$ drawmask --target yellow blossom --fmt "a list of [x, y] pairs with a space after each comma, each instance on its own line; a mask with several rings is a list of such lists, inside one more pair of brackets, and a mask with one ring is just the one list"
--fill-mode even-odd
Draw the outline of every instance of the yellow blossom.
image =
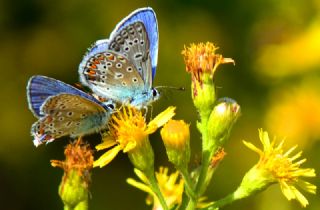
[[316, 192], [316, 186], [308, 182], [301, 180], [300, 177], [315, 177], [315, 170], [311, 168], [299, 168], [306, 160], [306, 159], [297, 160], [301, 157], [302, 152], [298, 152], [296, 155], [291, 155], [296, 148], [296, 146], [292, 148], [285, 152], [283, 146], [284, 141], [281, 141], [278, 145], [274, 139], [271, 143], [269, 138], [268, 133], [260, 129], [259, 132], [259, 136], [263, 146], [263, 150], [260, 149], [248, 142], [244, 141], [244, 144], [249, 148], [259, 154], [260, 158], [259, 162], [254, 167], [255, 171], [260, 171], [259, 174], [263, 174], [265, 180], [270, 183], [278, 182], [280, 186], [283, 193], [288, 200], [295, 199], [299, 201], [304, 208], [308, 205], [308, 201], [297, 188], [298, 187], [310, 193], [315, 194]]
[[[170, 209], [175, 206], [180, 205], [182, 201], [182, 197], [184, 190], [184, 180], [178, 177], [180, 172], [176, 171], [170, 174], [168, 172], [168, 168], [164, 167], [160, 167], [158, 172], [156, 172], [156, 177], [161, 193], [162, 193], [167, 204]], [[134, 172], [142, 182], [137, 181], [131, 178], [127, 178], [127, 183], [143, 191], [148, 193], [146, 200], [147, 205], [153, 205], [153, 210], [162, 210], [162, 207], [157, 197], [154, 193], [151, 188], [148, 180], [146, 176], [139, 170], [135, 169]], [[212, 204], [212, 202], [207, 202], [205, 197], [200, 197], [197, 204], [197, 208], [205, 208]]]
[[[168, 174], [168, 168], [160, 167], [159, 172], [156, 172], [156, 178], [161, 191], [167, 204], [170, 209], [174, 206], [180, 204], [182, 200], [182, 196], [184, 188], [184, 183], [182, 179], [179, 179], [179, 172], [177, 171], [171, 174]], [[142, 182], [139, 182], [131, 178], [128, 178], [127, 181], [129, 184], [139, 189], [148, 193], [149, 195], [147, 196], [146, 203], [149, 205], [153, 204], [153, 210], [161, 210], [162, 208], [160, 203], [157, 197], [153, 192], [149, 185], [149, 182], [146, 176], [139, 170], [135, 169], [134, 172], [139, 177]]]
[[[124, 107], [113, 115], [109, 123], [109, 130], [107, 134], [103, 136], [103, 142], [95, 147], [98, 150], [109, 149], [106, 153], [102, 155], [99, 159], [94, 162], [94, 167], [102, 167], [106, 165], [115, 158], [115, 157], [121, 150], [125, 153], [133, 154], [140, 149], [143, 149], [151, 147], [148, 140], [148, 135], [155, 132], [158, 128], [162, 126], [175, 115], [175, 107], [169, 107], [164, 111], [157, 116], [151, 121], [147, 124], [145, 120], [144, 114], [139, 110], [133, 107], [128, 107], [124, 106]], [[146, 159], [145, 161], [149, 161], [143, 155], [149, 155], [147, 153], [153, 152], [148, 149], [141, 153], [147, 152], [145, 154], [141, 154], [142, 156], [140, 160], [142, 159]], [[153, 159], [153, 153], [152, 156]]]

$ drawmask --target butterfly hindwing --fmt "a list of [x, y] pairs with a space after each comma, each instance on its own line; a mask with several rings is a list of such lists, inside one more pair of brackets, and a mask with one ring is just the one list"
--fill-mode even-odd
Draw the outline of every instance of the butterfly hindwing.
[[32, 126], [32, 130], [31, 132], [34, 137], [34, 144], [37, 146], [45, 142], [50, 142], [62, 136], [68, 136], [75, 137], [97, 132], [106, 126], [110, 115], [110, 112], [100, 105], [92, 101], [78, 95], [68, 94], [61, 94], [49, 97], [40, 108], [40, 111], [43, 116]]

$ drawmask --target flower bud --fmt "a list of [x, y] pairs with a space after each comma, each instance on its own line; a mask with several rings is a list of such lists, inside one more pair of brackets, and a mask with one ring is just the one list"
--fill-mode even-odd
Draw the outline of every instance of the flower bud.
[[228, 98], [223, 98], [218, 100], [217, 104], [212, 111], [209, 118], [208, 123], [208, 132], [210, 139], [214, 139], [212, 140], [216, 141], [211, 143], [214, 144], [218, 147], [222, 145], [228, 137], [231, 130], [234, 124], [238, 118], [240, 114], [240, 107], [237, 103], [237, 102], [232, 99]]
[[189, 162], [190, 158], [190, 136], [189, 125], [187, 124], [182, 120], [170, 120], [161, 130], [161, 136], [163, 140], [165, 146], [169, 161], [173, 163], [176, 167], [180, 168], [181, 167], [186, 168]]

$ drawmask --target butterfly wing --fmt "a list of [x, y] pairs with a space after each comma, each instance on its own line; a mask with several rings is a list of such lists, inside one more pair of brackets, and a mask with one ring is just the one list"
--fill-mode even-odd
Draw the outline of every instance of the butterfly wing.
[[144, 90], [144, 83], [139, 73], [133, 64], [125, 57], [120, 54], [113, 51], [107, 51], [103, 53], [99, 53], [92, 57], [90, 59], [85, 66], [82, 73], [86, 82], [93, 92], [102, 97], [108, 98], [122, 103], [129, 102], [136, 95], [141, 95]]
[[141, 8], [134, 11], [120, 22], [117, 25], [111, 34], [111, 38], [113, 37], [125, 27], [126, 27], [131, 24], [137, 22], [142, 22], [145, 27], [149, 42], [150, 42], [150, 53], [152, 69], [152, 79], [154, 78], [156, 70], [158, 57], [158, 41], [159, 43], [158, 25], [156, 15], [153, 9], [149, 7], [145, 7], [147, 8]]
[[34, 136], [34, 141], [35, 147], [46, 142], [50, 142], [62, 136], [68, 136], [75, 137], [97, 132], [104, 128], [107, 124], [110, 114], [110, 110], [107, 110], [99, 104], [78, 95], [68, 94], [61, 94], [49, 97], [40, 108], [40, 114], [43, 115], [37, 122], [33, 124], [31, 131], [32, 136]]
[[147, 33], [146, 34], [146, 29], [143, 23], [139, 21], [127, 25], [120, 30], [113, 34], [110, 40], [109, 49], [110, 49], [123, 55], [128, 58], [129, 61], [133, 63], [136, 68], [141, 76], [144, 82], [144, 87], [145, 91], [151, 90], [152, 82], [152, 78], [151, 61], [149, 47], [150, 49], [150, 44]]
[[[29, 108], [35, 116], [39, 118], [41, 116], [40, 112], [40, 108], [43, 103], [48, 99], [48, 97], [63, 93], [68, 93], [81, 96], [97, 103], [99, 103], [99, 101], [97, 100], [92, 96], [76, 88], [61, 81], [51, 78], [44, 76], [38, 76], [38, 75], [30, 78], [27, 85], [27, 96]], [[106, 105], [101, 105], [104, 106]]]
[[88, 61], [97, 54], [105, 52], [108, 50], [109, 43], [108, 39], [102, 39], [104, 40], [99, 40], [94, 43], [88, 50], [88, 51], [84, 56], [79, 66], [78, 73], [79, 73], [80, 81], [83, 84], [87, 86], [90, 86], [90, 84], [88, 84], [84, 74], [83, 74], [85, 66], [86, 66]]
[[[154, 11], [150, 8], [143, 8], [135, 11], [119, 23], [115, 29], [111, 34], [109, 40], [100, 40], [91, 48], [82, 61], [79, 68], [80, 79], [81, 83], [91, 88], [94, 93], [102, 97], [107, 97], [122, 103], [129, 102], [133, 105], [141, 107], [147, 105], [152, 99], [152, 91], [151, 87], [157, 64], [158, 42], [158, 29], [156, 17]], [[123, 56], [126, 62], [125, 66], [127, 67], [132, 65], [133, 71], [125, 72], [122, 79], [122, 72], [118, 70], [113, 70], [107, 66], [104, 67], [107, 62], [104, 57], [108, 57], [108, 54], [112, 54], [115, 56]]]

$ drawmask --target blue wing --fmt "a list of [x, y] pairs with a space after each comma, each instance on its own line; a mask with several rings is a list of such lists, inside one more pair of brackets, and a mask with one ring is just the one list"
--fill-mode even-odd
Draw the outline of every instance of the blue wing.
[[41, 117], [42, 115], [40, 111], [40, 108], [47, 99], [52, 96], [63, 93], [67, 93], [81, 96], [97, 103], [105, 108], [107, 108], [107, 106], [103, 104], [95, 98], [92, 96], [76, 88], [61, 81], [51, 78], [45, 76], [41, 76], [37, 75], [38, 76], [32, 76], [29, 80], [27, 86], [27, 96], [29, 108], [36, 117]]
[[156, 15], [153, 9], [149, 7], [145, 7], [147, 8], [141, 8], [134, 11], [120, 22], [117, 25], [113, 31], [110, 36], [110, 39], [118, 32], [124, 28], [125, 27], [135, 22], [140, 21], [144, 24], [149, 39], [150, 45], [150, 53], [152, 69], [152, 79], [154, 78], [156, 70], [157, 65], [158, 53], [158, 43], [159, 37], [158, 30], [158, 26], [157, 22]]

